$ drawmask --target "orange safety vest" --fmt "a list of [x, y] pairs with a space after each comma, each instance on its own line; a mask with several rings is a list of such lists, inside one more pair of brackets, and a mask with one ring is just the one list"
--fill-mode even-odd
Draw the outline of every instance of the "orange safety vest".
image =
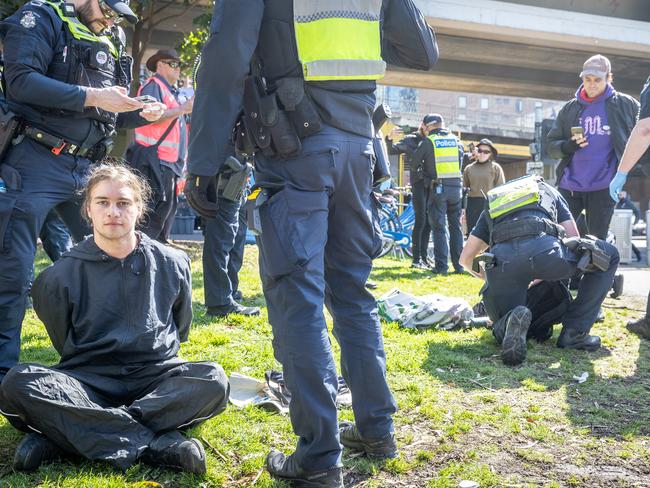
[[[170, 163], [175, 163], [179, 161], [180, 138], [180, 124], [175, 119], [161, 122], [148, 124], [135, 129], [135, 142], [146, 147], [156, 144], [168, 128], [169, 124], [174, 123], [174, 126], [165, 139], [158, 147], [158, 155], [159, 159]], [[180, 106], [172, 93], [163, 81], [153, 76], [142, 85], [138, 91], [139, 96], [143, 88], [151, 81], [156, 82], [160, 88], [163, 98], [162, 102], [169, 110]]]

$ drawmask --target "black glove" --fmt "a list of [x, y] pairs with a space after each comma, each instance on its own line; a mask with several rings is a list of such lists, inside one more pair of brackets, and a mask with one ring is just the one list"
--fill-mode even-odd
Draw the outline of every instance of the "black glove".
[[210, 201], [209, 195], [216, 196], [216, 176], [202, 176], [189, 174], [187, 178], [184, 193], [190, 206], [202, 217], [209, 219], [217, 218], [218, 204], [214, 201]]

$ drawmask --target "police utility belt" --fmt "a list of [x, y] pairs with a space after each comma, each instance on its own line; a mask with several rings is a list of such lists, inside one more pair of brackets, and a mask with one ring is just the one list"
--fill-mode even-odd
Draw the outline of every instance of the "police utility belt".
[[88, 148], [77, 145], [55, 135], [28, 125], [23, 122], [20, 117], [7, 109], [6, 105], [0, 103], [0, 160], [4, 157], [10, 146], [18, 144], [26, 137], [31, 139], [47, 147], [54, 155], [67, 154], [74, 156], [87, 158], [93, 161], [99, 161], [105, 157], [110, 151], [112, 147], [112, 140], [109, 138], [104, 138], [94, 145]]
[[301, 140], [320, 131], [322, 127], [321, 117], [305, 90], [305, 83], [302, 77], [290, 77], [277, 80], [273, 89], [269, 89], [261, 76], [252, 75], [245, 80], [244, 95], [244, 109], [235, 134], [235, 144], [239, 153], [251, 155], [258, 151], [268, 157], [288, 158], [298, 155], [301, 150]]
[[544, 234], [556, 237], [561, 239], [565, 236], [565, 232], [562, 227], [547, 219], [535, 218], [534, 217], [502, 222], [494, 225], [491, 235], [492, 244], [497, 244], [513, 240], [518, 238], [535, 237]]

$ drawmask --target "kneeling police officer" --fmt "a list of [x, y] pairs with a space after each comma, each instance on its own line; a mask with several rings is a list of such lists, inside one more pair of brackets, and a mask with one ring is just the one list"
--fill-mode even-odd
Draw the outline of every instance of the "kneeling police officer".
[[[567, 280], [579, 271], [586, 272], [580, 283], [577, 296], [568, 307], [562, 318], [563, 327], [557, 342], [558, 347], [594, 351], [600, 347], [600, 337], [588, 334], [597, 317], [600, 306], [609, 290], [619, 262], [619, 256], [615, 247], [603, 241], [590, 238], [581, 239], [565, 199], [552, 187], [536, 176], [526, 176], [495, 188], [488, 193], [488, 208], [482, 213], [461, 254], [461, 263], [476, 276], [486, 280], [482, 293], [486, 310], [493, 323], [493, 334], [502, 348], [502, 360], [509, 365], [520, 364], [526, 357], [526, 339], [531, 320], [531, 311], [525, 306], [529, 286], [542, 280], [551, 281]], [[490, 252], [477, 256], [487, 249], [489, 244]], [[480, 268], [472, 265], [482, 262]]]
[[[83, 188], [91, 162], [101, 160], [111, 148], [110, 136], [118, 122], [116, 113], [133, 112], [128, 120], [135, 125], [158, 119], [163, 112], [159, 104], [151, 104], [139, 114], [134, 111], [143, 108], [143, 103], [127, 96], [132, 60], [123, 53], [124, 39], [114, 24], [123, 18], [135, 24], [137, 18], [125, 2], [117, 0], [32, 0], [0, 23], [0, 36], [4, 45], [4, 69], [0, 99], [0, 175], [6, 188], [0, 191], [0, 341], [0, 382], [8, 370], [18, 362], [21, 330], [38, 234], [49, 211], [55, 208], [78, 243], [89, 231], [80, 216], [79, 190]], [[113, 36], [103, 35], [111, 29]]]

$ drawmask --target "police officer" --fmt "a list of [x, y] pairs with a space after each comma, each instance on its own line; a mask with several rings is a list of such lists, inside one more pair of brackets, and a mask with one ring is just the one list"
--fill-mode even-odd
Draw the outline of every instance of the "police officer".
[[[626, 182], [629, 173], [640, 161], [644, 166], [644, 173], [647, 173], [648, 169], [647, 165], [650, 164], [650, 134], [650, 79], [649, 77], [640, 95], [641, 108], [639, 114], [639, 119], [631, 134], [620, 162], [618, 170], [609, 187], [610, 196], [615, 202], [619, 200], [619, 197]], [[650, 340], [650, 296], [649, 294], [646, 309], [646, 314], [642, 317], [627, 324], [628, 330], [646, 339]]]
[[[565, 200], [554, 188], [534, 176], [527, 176], [507, 183], [488, 192], [488, 210], [483, 211], [461, 254], [461, 262], [467, 269], [471, 269], [474, 258], [490, 246], [490, 254], [486, 253], [481, 259], [485, 259], [485, 269], [471, 273], [487, 281], [483, 291], [483, 300], [488, 314], [493, 323], [493, 334], [502, 348], [502, 358], [505, 364], [512, 365], [520, 364], [526, 357], [526, 339], [531, 320], [531, 312], [525, 305], [529, 285], [541, 280], [554, 281], [570, 279], [579, 269], [586, 271], [580, 283], [577, 296], [568, 307], [562, 318], [563, 327], [557, 342], [558, 347], [594, 351], [600, 347], [600, 338], [589, 334], [600, 307], [610, 287], [619, 262], [619, 256], [615, 247], [601, 240], [580, 240], [578, 231]], [[563, 240], [564, 235], [572, 239]]]
[[[300, 437], [295, 452], [288, 456], [273, 450], [267, 458], [267, 468], [273, 477], [287, 481], [291, 486], [342, 487], [341, 444], [381, 458], [396, 456], [392, 417], [396, 407], [385, 378], [385, 355], [375, 299], [364, 288], [374, 258], [381, 248], [377, 204], [372, 193], [373, 148], [371, 115], [375, 104], [375, 80], [384, 75], [385, 62], [416, 69], [430, 70], [438, 57], [434, 34], [411, 0], [389, 0], [345, 1], [227, 0], [216, 3], [211, 28], [212, 34], [203, 51], [194, 108], [186, 195], [200, 213], [214, 215], [216, 206], [206, 196], [225, 160], [231, 131], [242, 109], [250, 137], [257, 146], [255, 183], [259, 186], [251, 214], [252, 230], [259, 232], [260, 270], [274, 338], [273, 346], [292, 394], [290, 413], [294, 432]], [[341, 425], [340, 437], [336, 408], [337, 376], [322, 305], [326, 304], [334, 320], [334, 333], [341, 347], [341, 370], [352, 392], [356, 424]]]
[[[232, 258], [239, 259], [239, 250], [243, 254], [243, 243], [240, 235], [239, 248], [235, 249], [240, 223], [240, 211], [242, 204], [242, 198], [234, 200], [225, 196], [222, 188], [217, 188], [217, 212], [213, 218], [205, 218], [205, 232], [202, 258], [204, 277], [204, 291], [207, 314], [216, 317], [223, 317], [233, 313], [249, 316], [260, 315], [260, 308], [245, 306], [239, 303], [233, 296], [238, 286], [238, 268], [235, 272], [236, 263], [231, 263]], [[247, 183], [242, 182], [242, 187]]]
[[[90, 231], [80, 218], [78, 195], [91, 161], [101, 159], [110, 148], [110, 136], [116, 124], [116, 113], [142, 109], [142, 103], [127, 96], [130, 68], [129, 58], [121, 54], [114, 40], [102, 34], [123, 17], [134, 24], [138, 20], [126, 3], [116, 0], [76, 0], [66, 3], [55, 0], [31, 0], [0, 24], [0, 33], [4, 46], [4, 62], [3, 95], [0, 100], [3, 113], [14, 112], [23, 122], [16, 134], [0, 134], [0, 139], [10, 136], [15, 142], [1, 158], [0, 175], [8, 190], [0, 194], [0, 379], [18, 361], [21, 330], [38, 233], [50, 209], [55, 208], [77, 242]], [[157, 103], [141, 116], [151, 122], [163, 113]]]
[[[424, 131], [427, 137], [423, 140], [413, 156], [413, 166], [423, 166], [425, 176], [430, 186], [428, 202], [428, 217], [433, 233], [435, 267], [432, 271], [436, 274], [446, 274], [448, 270], [448, 259], [450, 254], [455, 273], [462, 273], [463, 269], [459, 262], [459, 258], [463, 245], [463, 239], [461, 223], [462, 203], [461, 163], [463, 158], [464, 150], [457, 137], [444, 128], [444, 120], [440, 114], [432, 114], [425, 117], [425, 127]], [[449, 235], [447, 240], [447, 230]]]
[[433, 115], [428, 113], [423, 119], [417, 132], [407, 135], [397, 142], [393, 142], [394, 137], [402, 132], [396, 126], [387, 137], [387, 148], [391, 154], [405, 154], [405, 162], [409, 165], [413, 207], [415, 219], [412, 235], [412, 268], [427, 268], [433, 265], [428, 260], [428, 247], [431, 234], [431, 229], [427, 216], [427, 205], [429, 190], [429, 185], [426, 184], [422, 167], [413, 165], [413, 156], [419, 145], [425, 137], [424, 130], [427, 122]]

